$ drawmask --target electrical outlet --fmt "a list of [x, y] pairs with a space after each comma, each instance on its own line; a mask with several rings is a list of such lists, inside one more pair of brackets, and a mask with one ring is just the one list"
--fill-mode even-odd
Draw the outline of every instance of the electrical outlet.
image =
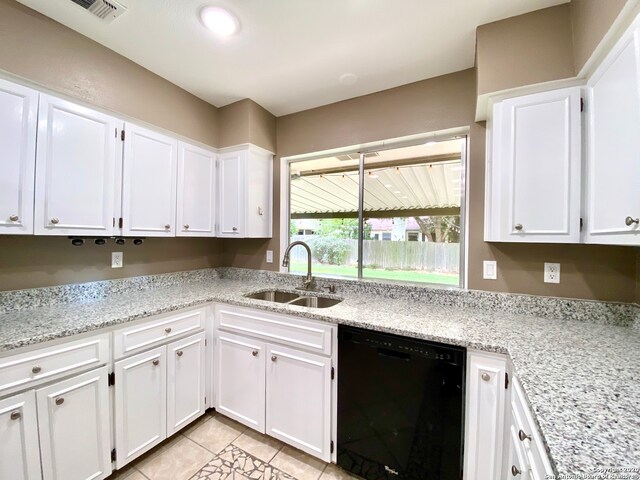
[[266, 263], [273, 263], [273, 251], [271, 250], [267, 250], [266, 253]]
[[112, 268], [122, 268], [123, 266], [123, 252], [112, 252]]
[[561, 267], [559, 263], [544, 263], [544, 283], [560, 283], [560, 267]]
[[495, 261], [483, 261], [483, 277], [484, 279], [495, 280], [497, 279], [497, 262]]

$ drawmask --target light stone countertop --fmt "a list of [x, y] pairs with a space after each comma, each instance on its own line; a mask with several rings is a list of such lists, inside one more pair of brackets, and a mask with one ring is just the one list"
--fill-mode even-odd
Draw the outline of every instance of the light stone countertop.
[[[0, 313], [0, 354], [6, 355], [16, 348], [124, 323], [148, 316], [209, 302], [222, 302], [341, 324], [350, 325], [509, 355], [548, 448], [554, 470], [559, 474], [591, 473], [599, 467], [640, 467], [640, 331], [625, 320], [617, 323], [612, 317], [603, 322], [553, 318], [509, 312], [523, 302], [536, 312], [536, 301], [545, 302], [542, 298], [511, 299], [508, 295], [489, 295], [433, 289], [392, 287], [383, 284], [336, 281], [343, 302], [327, 309], [313, 309], [248, 299], [243, 294], [273, 287], [292, 288], [300, 283], [298, 277], [232, 269], [222, 269], [192, 278], [181, 277], [139, 286], [135, 291], [125, 282], [114, 291], [89, 294], [84, 289], [76, 299], [68, 290], [53, 292], [59, 297], [66, 296], [75, 300], [67, 304], [59, 298], [42, 300], [46, 288], [5, 293], [0, 299], [0, 309], [5, 305], [5, 313]], [[571, 319], [581, 309], [605, 317], [617, 308], [592, 302], [575, 308], [563, 299], [560, 308], [572, 310]], [[18, 305], [16, 311], [7, 308], [10, 303]]]

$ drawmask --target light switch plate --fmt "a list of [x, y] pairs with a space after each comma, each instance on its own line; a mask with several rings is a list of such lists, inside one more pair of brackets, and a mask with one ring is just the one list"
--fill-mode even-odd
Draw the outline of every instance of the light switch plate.
[[497, 262], [495, 261], [483, 261], [483, 277], [484, 279], [495, 280], [497, 279]]
[[123, 266], [123, 252], [112, 252], [112, 268], [122, 268]]
[[266, 263], [273, 263], [273, 251], [271, 250], [267, 250], [266, 253]]
[[560, 263], [548, 263], [544, 262], [544, 283], [560, 283]]

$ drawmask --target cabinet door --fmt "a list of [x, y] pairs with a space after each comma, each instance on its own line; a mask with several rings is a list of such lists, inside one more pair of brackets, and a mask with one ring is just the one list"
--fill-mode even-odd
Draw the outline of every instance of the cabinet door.
[[502, 101], [502, 117], [499, 130], [494, 130], [494, 152], [498, 152], [499, 158], [493, 160], [493, 175], [498, 174], [498, 181], [492, 184], [492, 188], [501, 188], [504, 194], [501, 198], [506, 204], [501, 207], [503, 214], [500, 223], [500, 240], [514, 242], [578, 243], [580, 239], [581, 179], [581, 138], [580, 87], [575, 87], [519, 97]]
[[0, 155], [0, 170], [2, 174], [0, 193], [0, 234], [33, 234], [34, 177], [35, 171], [36, 131], [38, 92], [0, 79], [0, 146], [2, 146], [2, 155]]
[[589, 96], [586, 104], [589, 118], [588, 131], [587, 174], [587, 216], [586, 221], [587, 233], [586, 240], [591, 243], [639, 245], [640, 241], [640, 227], [638, 221], [640, 214], [640, 137], [637, 130], [640, 125], [640, 79], [639, 32], [636, 26], [624, 35], [589, 81]]
[[[531, 477], [526, 455], [523, 448], [522, 443], [518, 438], [518, 431], [515, 425], [512, 424], [509, 431], [509, 438], [508, 442], [509, 446], [509, 452], [507, 466], [508, 471], [505, 473], [504, 478], [515, 478], [518, 480], [529, 480]], [[541, 479], [546, 477], [537, 477], [536, 480]]]
[[247, 195], [245, 237], [262, 238], [270, 238], [272, 235], [272, 168], [273, 158], [270, 153], [254, 150], [250, 150], [248, 159], [247, 178], [246, 182], [247, 188]]
[[237, 152], [229, 152], [219, 155], [219, 212], [218, 216], [219, 226], [218, 236], [223, 237], [242, 237], [245, 235], [246, 193], [246, 185], [245, 180], [248, 152], [245, 150]]
[[124, 151], [123, 190], [123, 234], [130, 236], [153, 236], [168, 237], [175, 236], [177, 142], [174, 138], [130, 124], [125, 124], [126, 135]]
[[205, 401], [205, 332], [172, 343], [167, 346], [168, 361], [167, 372], [167, 437], [171, 435], [203, 414], [206, 408]]
[[121, 163], [120, 141], [117, 137], [119, 123], [117, 119], [61, 99], [42, 94], [39, 102], [35, 210], [35, 235], [79, 235], [112, 236], [117, 202], [119, 207], [119, 185], [116, 180]]
[[213, 152], [179, 141], [178, 149], [177, 198], [177, 213], [176, 236], [208, 237], [215, 236], [216, 202], [216, 156]]
[[330, 462], [331, 402], [331, 358], [324, 357], [277, 346], [269, 345], [267, 353], [266, 400], [266, 433], [327, 462]]
[[163, 346], [134, 356], [115, 363], [115, 406], [117, 463], [116, 468], [120, 468], [156, 445], [166, 438], [166, 347]]
[[0, 400], [0, 437], [2, 441], [2, 448], [0, 448], [0, 478], [15, 480], [31, 480], [42, 479], [41, 475], [38, 434], [35, 392], [32, 390], [24, 393]]
[[220, 332], [217, 339], [215, 368], [216, 372], [216, 410], [260, 432], [265, 433], [265, 361], [266, 349], [264, 343], [243, 337]]
[[506, 391], [505, 387], [506, 361], [501, 357], [493, 356], [470, 352], [467, 361], [467, 379], [466, 383], [467, 393], [467, 423], [465, 445], [465, 478], [479, 480], [493, 480], [501, 477], [501, 469], [502, 455], [505, 432], [505, 403]]
[[55, 479], [59, 480], [102, 479], [107, 477], [111, 474], [110, 409], [107, 375], [107, 366], [100, 368], [55, 384], [37, 390], [38, 419], [42, 460], [42, 472], [45, 480]]

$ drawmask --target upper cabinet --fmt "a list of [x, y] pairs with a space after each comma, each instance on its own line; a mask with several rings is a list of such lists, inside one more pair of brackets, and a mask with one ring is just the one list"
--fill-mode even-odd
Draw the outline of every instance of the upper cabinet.
[[125, 129], [122, 208], [123, 227], [122, 234], [130, 236], [145, 236], [170, 237], [175, 236], [177, 156], [178, 141], [168, 136], [128, 123]]
[[254, 238], [267, 238], [272, 236], [272, 167], [273, 157], [272, 153], [252, 145], [248, 145], [241, 148], [225, 149], [219, 156], [219, 198], [218, 209], [219, 237]]
[[640, 138], [638, 134], [640, 127], [640, 63], [639, 40], [640, 31], [637, 20], [616, 45], [588, 82], [587, 175], [587, 195], [586, 242], [593, 243], [636, 245], [640, 244]]
[[111, 236], [114, 231], [116, 208], [119, 204], [121, 152], [118, 134], [120, 123], [115, 118], [70, 102], [42, 94], [40, 98], [36, 169], [35, 233], [39, 235], [80, 235]]
[[0, 181], [0, 234], [33, 234], [34, 177], [38, 99], [38, 92], [33, 90], [4, 80], [0, 80], [0, 144], [2, 151], [0, 158], [0, 167], [2, 174]]
[[486, 172], [485, 241], [565, 243], [576, 243], [580, 242], [581, 180], [581, 98], [579, 86], [508, 99], [494, 105]]
[[178, 145], [177, 190], [177, 199], [176, 236], [215, 236], [216, 202], [216, 154], [212, 151], [208, 150], [180, 141]]

